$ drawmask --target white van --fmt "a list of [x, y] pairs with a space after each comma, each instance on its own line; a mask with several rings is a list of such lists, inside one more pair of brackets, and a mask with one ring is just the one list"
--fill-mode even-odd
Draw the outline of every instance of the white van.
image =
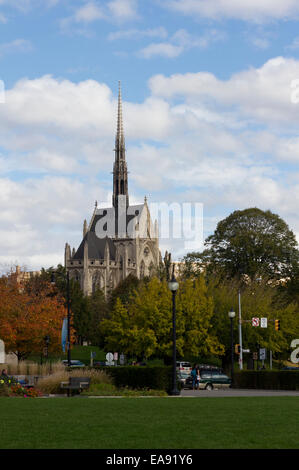
[[177, 361], [176, 363], [176, 367], [177, 371], [181, 372], [190, 373], [191, 373], [192, 367], [190, 363], [191, 362], [181, 361]]

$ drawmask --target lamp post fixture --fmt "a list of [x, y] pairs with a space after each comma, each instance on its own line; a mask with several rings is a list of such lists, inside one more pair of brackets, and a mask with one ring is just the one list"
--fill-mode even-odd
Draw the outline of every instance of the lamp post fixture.
[[232, 308], [228, 315], [230, 319], [231, 327], [231, 373], [232, 387], [234, 383], [234, 346], [233, 327], [233, 320], [236, 314], [235, 313], [233, 310]]
[[[66, 271], [66, 277], [64, 274], [60, 273], [57, 275], [62, 276], [66, 279], [67, 283], [66, 289], [67, 299], [67, 355], [68, 367], [72, 366], [71, 365], [71, 361], [70, 334], [70, 322], [71, 318], [70, 311], [70, 286], [69, 271]], [[51, 284], [55, 284], [55, 274], [52, 270], [51, 277]]]
[[172, 391], [169, 393], [172, 395], [180, 395], [180, 391], [177, 388], [176, 365], [176, 294], [179, 287], [179, 283], [176, 280], [174, 274], [174, 265], [173, 268], [172, 277], [168, 284], [169, 289], [172, 293], [172, 312], [173, 334], [173, 386]]

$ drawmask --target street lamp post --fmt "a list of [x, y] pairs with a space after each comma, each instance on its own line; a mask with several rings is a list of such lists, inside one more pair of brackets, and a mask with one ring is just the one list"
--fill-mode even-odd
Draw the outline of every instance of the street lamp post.
[[235, 313], [232, 308], [228, 315], [230, 319], [231, 327], [231, 373], [232, 387], [234, 383], [234, 345], [233, 326], [233, 320], [235, 316]]
[[[70, 342], [71, 344], [70, 335], [70, 322], [71, 318], [70, 309], [70, 286], [69, 271], [66, 271], [66, 276], [65, 276], [61, 273], [58, 274], [61, 275], [65, 277], [67, 282], [66, 286], [67, 302], [67, 357], [68, 367], [72, 366], [71, 365], [71, 353]], [[52, 272], [51, 277], [51, 283], [55, 285], [55, 276], [54, 272]]]
[[44, 338], [45, 346], [45, 354], [47, 360], [48, 358], [48, 351], [50, 340], [50, 338], [47, 334]]
[[169, 393], [172, 395], [178, 395], [181, 393], [180, 392], [177, 388], [176, 365], [176, 294], [179, 287], [179, 283], [176, 280], [174, 274], [174, 266], [173, 268], [172, 277], [168, 284], [169, 289], [172, 293], [172, 312], [173, 334], [173, 386], [172, 391]]

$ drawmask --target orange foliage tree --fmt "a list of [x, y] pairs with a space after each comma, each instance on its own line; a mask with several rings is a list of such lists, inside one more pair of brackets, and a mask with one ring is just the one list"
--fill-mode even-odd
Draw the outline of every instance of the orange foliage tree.
[[38, 293], [33, 290], [22, 288], [12, 276], [0, 278], [0, 337], [4, 341], [6, 350], [14, 352], [20, 360], [24, 359], [33, 353], [40, 354], [43, 350], [45, 344], [44, 337], [48, 335], [50, 339], [49, 348], [49, 352], [58, 352], [61, 348], [61, 331], [63, 319], [67, 314], [63, 301], [56, 293], [50, 283], [45, 283]]

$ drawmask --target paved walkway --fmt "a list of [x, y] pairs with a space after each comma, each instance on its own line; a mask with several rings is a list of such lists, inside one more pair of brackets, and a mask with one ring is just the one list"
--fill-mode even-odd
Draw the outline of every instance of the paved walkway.
[[273, 397], [288, 396], [299, 397], [299, 391], [287, 391], [263, 390], [241, 389], [232, 389], [215, 389], [211, 391], [203, 390], [181, 390], [181, 396], [184, 397], [220, 397]]

